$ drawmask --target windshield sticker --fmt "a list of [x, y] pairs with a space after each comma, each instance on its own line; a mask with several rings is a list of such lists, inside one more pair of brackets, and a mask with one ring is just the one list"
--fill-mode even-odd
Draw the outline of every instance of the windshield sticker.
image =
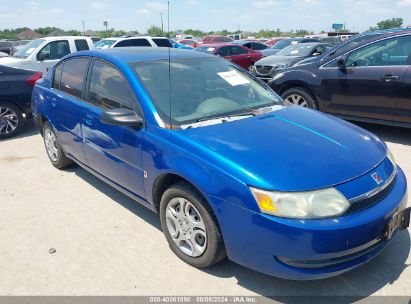
[[217, 73], [218, 75], [226, 81], [232, 86], [242, 85], [250, 83], [248, 82], [250, 81], [236, 71], [230, 71], [228, 72], [223, 72]]
[[298, 50], [295, 50], [291, 51], [291, 54], [297, 54], [300, 52]]
[[216, 49], [211, 47], [206, 49], [208, 50], [206, 51], [211, 52], [215, 50]]

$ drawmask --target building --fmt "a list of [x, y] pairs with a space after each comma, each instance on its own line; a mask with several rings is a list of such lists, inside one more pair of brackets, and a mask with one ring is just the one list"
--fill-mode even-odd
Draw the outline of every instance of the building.
[[42, 37], [42, 35], [40, 33], [33, 31], [32, 30], [27, 28], [27, 29], [22, 32], [21, 32], [16, 36], [20, 39], [23, 40], [27, 40], [36, 39]]

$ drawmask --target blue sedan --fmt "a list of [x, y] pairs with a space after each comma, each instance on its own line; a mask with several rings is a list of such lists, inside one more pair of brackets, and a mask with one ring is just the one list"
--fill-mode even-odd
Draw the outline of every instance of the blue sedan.
[[199, 52], [171, 49], [118, 48], [107, 50], [81, 52], [64, 57], [35, 87], [32, 98], [33, 115], [44, 140], [46, 151], [52, 164], [60, 170], [74, 162], [130, 197], [159, 214], [163, 231], [172, 251], [186, 263], [201, 268], [214, 265], [226, 257], [242, 265], [273, 276], [298, 280], [318, 279], [337, 275], [362, 265], [380, 253], [399, 231], [409, 226], [410, 208], [406, 209], [407, 199], [406, 177], [383, 141], [361, 128], [328, 115], [294, 106], [286, 107], [283, 102], [271, 89], [228, 61]]

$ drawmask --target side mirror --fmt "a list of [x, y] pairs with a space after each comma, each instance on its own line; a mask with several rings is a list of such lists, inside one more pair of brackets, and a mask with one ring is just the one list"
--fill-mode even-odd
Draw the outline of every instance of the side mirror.
[[37, 60], [39, 61], [43, 61], [50, 58], [50, 55], [47, 53], [39, 53], [37, 56]]
[[345, 65], [347, 57], [345, 56], [341, 56], [337, 58], [337, 66], [341, 69], [345, 69], [346, 67], [346, 65]]
[[143, 119], [137, 115], [134, 111], [124, 108], [119, 108], [115, 109], [110, 109], [103, 112], [100, 117], [100, 121], [105, 124], [111, 125], [126, 126], [140, 128], [143, 126]]

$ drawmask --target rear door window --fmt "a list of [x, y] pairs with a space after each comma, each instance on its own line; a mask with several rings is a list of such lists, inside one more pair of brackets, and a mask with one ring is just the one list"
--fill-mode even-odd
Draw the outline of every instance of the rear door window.
[[79, 99], [82, 98], [84, 84], [86, 77], [90, 60], [89, 58], [85, 57], [70, 59], [64, 61], [63, 68], [61, 76], [60, 90]]
[[154, 43], [159, 47], [172, 47], [172, 46], [169, 40], [165, 38], [153, 38]]
[[[96, 60], [93, 65], [91, 73], [88, 101], [92, 104], [103, 109], [124, 108], [135, 110], [137, 105], [133, 90], [131, 88], [127, 80], [119, 70], [109, 63], [100, 60]], [[138, 115], [142, 115], [142, 111], [139, 111]]]
[[114, 46], [116, 47], [140, 47], [138, 46], [145, 47], [151, 47], [151, 46], [150, 42], [146, 39], [129, 39], [121, 41]]
[[75, 42], [76, 50], [78, 51], [89, 50], [89, 47], [87, 41], [84, 39], [76, 39]]
[[63, 63], [59, 63], [61, 64], [57, 65], [54, 71], [54, 73], [52, 85], [53, 88], [60, 90], [61, 75], [63, 66]]

